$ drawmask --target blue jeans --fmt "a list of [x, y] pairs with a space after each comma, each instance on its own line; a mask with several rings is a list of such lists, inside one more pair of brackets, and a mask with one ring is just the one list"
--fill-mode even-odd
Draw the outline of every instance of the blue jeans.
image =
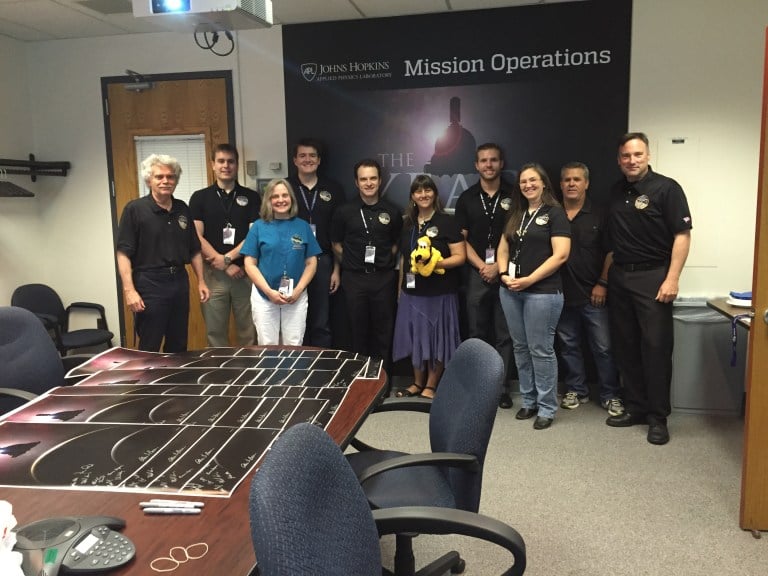
[[552, 294], [542, 294], [510, 291], [506, 289], [500, 289], [500, 300], [513, 342], [514, 357], [516, 362], [523, 408], [538, 408], [539, 417], [553, 418], [558, 408], [557, 395], [557, 361], [554, 350], [554, 337], [564, 301], [562, 293]]
[[614, 362], [611, 350], [608, 309], [595, 307], [588, 303], [581, 306], [564, 306], [557, 329], [557, 333], [561, 343], [560, 356], [566, 371], [564, 380], [569, 392], [575, 392], [580, 396], [590, 395], [586, 382], [586, 374], [582, 350], [582, 335], [586, 332], [588, 342], [594, 359], [601, 402], [619, 397], [619, 385], [617, 369]]

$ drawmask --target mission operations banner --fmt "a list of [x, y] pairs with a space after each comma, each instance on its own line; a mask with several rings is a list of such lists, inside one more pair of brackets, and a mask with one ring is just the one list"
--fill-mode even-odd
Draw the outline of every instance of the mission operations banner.
[[376, 158], [384, 168], [383, 190], [387, 198], [405, 207], [413, 177], [424, 172], [434, 175], [445, 206], [453, 208], [460, 193], [479, 179], [474, 167], [476, 146], [489, 141], [500, 144], [506, 156], [505, 178], [514, 182], [520, 165], [533, 160], [545, 166], [557, 189], [560, 165], [576, 159], [590, 166], [592, 197], [603, 197], [609, 184], [617, 178], [616, 141], [627, 129], [632, 0], [590, 0], [510, 8], [288, 26], [283, 28], [288, 149], [302, 136], [317, 137], [327, 146], [321, 171], [343, 184], [349, 198], [355, 195], [352, 166], [363, 157]]

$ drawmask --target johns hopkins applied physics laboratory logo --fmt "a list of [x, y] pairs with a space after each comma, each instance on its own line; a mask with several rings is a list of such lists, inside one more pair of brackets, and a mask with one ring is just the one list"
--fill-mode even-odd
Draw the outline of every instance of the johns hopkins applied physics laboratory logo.
[[309, 82], [313, 81], [317, 75], [318, 67], [317, 63], [305, 63], [301, 65], [301, 73], [304, 79]]
[[323, 63], [305, 62], [300, 65], [301, 76], [308, 82], [319, 81], [317, 82], [360, 80], [368, 80], [392, 77], [390, 62], [386, 60], [378, 61], [350, 61], [339, 63]]

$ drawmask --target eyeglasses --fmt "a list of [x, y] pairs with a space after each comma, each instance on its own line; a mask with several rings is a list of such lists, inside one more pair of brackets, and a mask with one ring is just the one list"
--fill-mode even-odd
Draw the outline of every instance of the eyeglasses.
[[192, 560], [200, 559], [206, 555], [209, 549], [208, 544], [204, 542], [200, 542], [186, 547], [180, 546], [172, 547], [169, 552], [169, 556], [156, 558], [150, 562], [150, 568], [156, 572], [171, 572], [177, 569], [180, 565]]

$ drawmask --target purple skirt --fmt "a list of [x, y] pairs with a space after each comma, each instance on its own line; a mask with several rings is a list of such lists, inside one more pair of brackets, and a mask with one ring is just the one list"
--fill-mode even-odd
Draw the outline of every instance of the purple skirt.
[[418, 296], [402, 291], [399, 299], [393, 341], [393, 360], [397, 361], [410, 356], [413, 367], [422, 368], [425, 361], [433, 368], [437, 360], [446, 366], [460, 342], [458, 306], [458, 298], [456, 294], [449, 294], [433, 296]]

